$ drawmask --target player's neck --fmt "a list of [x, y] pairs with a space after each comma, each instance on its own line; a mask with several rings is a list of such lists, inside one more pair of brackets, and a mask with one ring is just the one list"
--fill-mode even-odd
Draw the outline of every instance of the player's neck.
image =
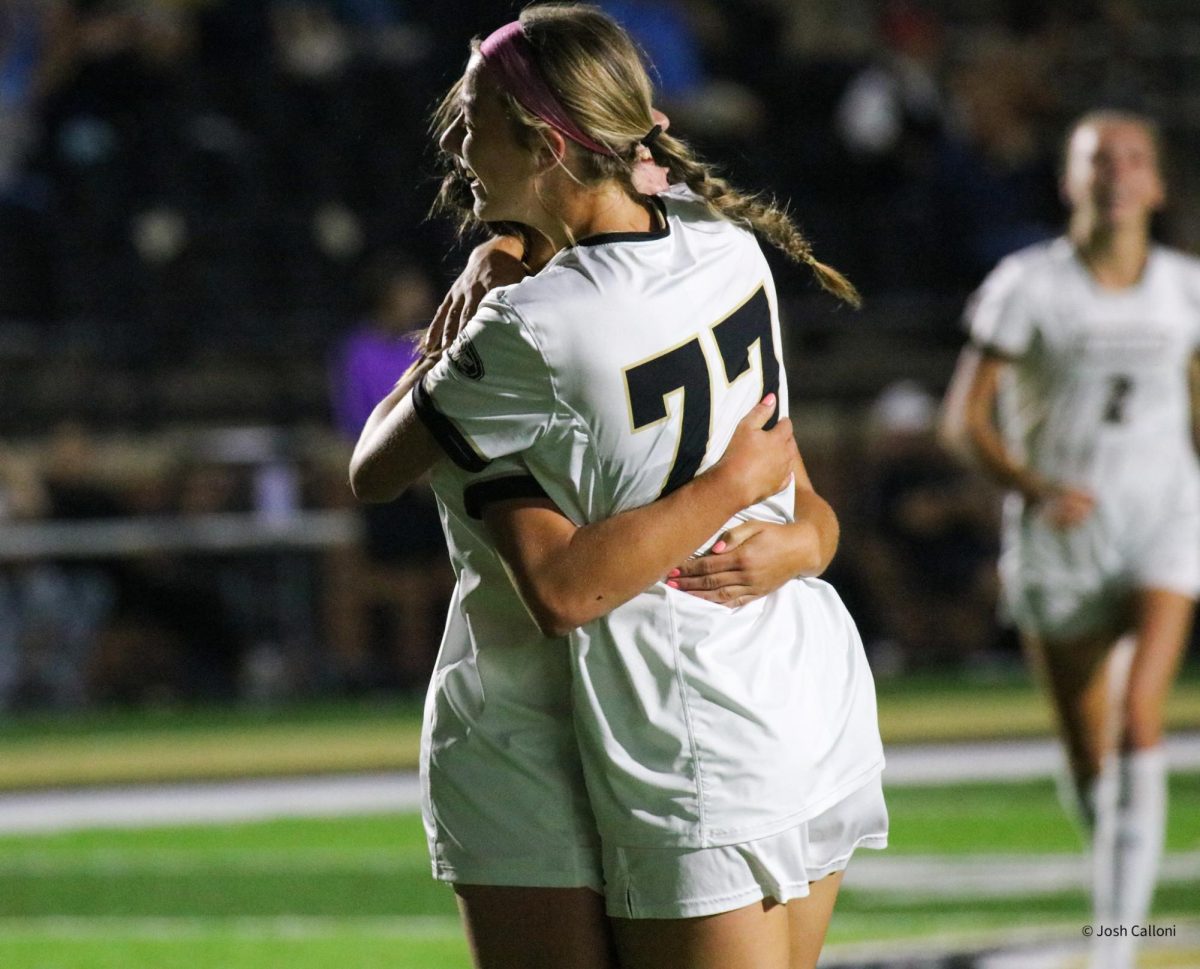
[[1098, 285], [1105, 289], [1123, 289], [1136, 285], [1142, 277], [1149, 254], [1149, 235], [1143, 226], [1106, 226], [1098, 225], [1082, 226], [1072, 224], [1070, 237], [1081, 260]]
[[545, 216], [535, 227], [548, 238], [556, 251], [587, 237], [608, 233], [647, 232], [656, 227], [654, 218], [647, 207], [627, 194], [616, 182], [605, 184], [598, 188], [581, 190], [576, 186], [567, 186], [547, 209]]

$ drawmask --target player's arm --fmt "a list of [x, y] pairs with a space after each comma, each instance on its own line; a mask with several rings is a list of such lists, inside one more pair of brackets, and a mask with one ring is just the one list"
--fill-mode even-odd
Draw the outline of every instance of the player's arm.
[[950, 451], [976, 459], [989, 476], [1002, 486], [1020, 493], [1029, 506], [1041, 505], [1052, 522], [1060, 527], [1070, 527], [1079, 524], [1091, 514], [1095, 503], [1093, 497], [1081, 488], [1047, 479], [1015, 457], [1005, 444], [995, 420], [997, 398], [1002, 378], [1012, 362], [1002, 355], [969, 345], [961, 354], [945, 398], [939, 430], [940, 440]]
[[442, 456], [441, 448], [417, 415], [412, 402], [412, 390], [435, 362], [434, 357], [423, 357], [404, 374], [390, 393], [376, 405], [363, 428], [352, 455], [349, 471], [351, 489], [360, 502], [375, 503], [391, 501], [404, 492]]
[[1032, 504], [1048, 496], [1050, 483], [1028, 469], [1010, 453], [995, 422], [995, 408], [1001, 380], [1010, 363], [1005, 357], [968, 345], [961, 353], [944, 400], [939, 428], [939, 439], [951, 452], [978, 461], [987, 474], [1003, 486], [1018, 491]]
[[742, 420], [725, 454], [713, 467], [656, 502], [579, 528], [546, 499], [522, 499], [491, 503], [483, 511], [484, 520], [522, 598], [539, 628], [547, 635], [562, 635], [610, 611], [664, 578], [673, 565], [703, 543], [736, 512], [782, 490], [791, 475], [795, 450], [790, 421], [782, 418], [770, 432], [761, 430], [774, 411], [774, 395], [769, 395]]
[[475, 247], [465, 268], [452, 285], [422, 340], [422, 358], [402, 376], [394, 388], [373, 410], [361, 433], [350, 462], [350, 483], [356, 498], [369, 503], [392, 501], [421, 476], [442, 454], [441, 448], [417, 416], [410, 393], [475, 312], [487, 291], [522, 280], [534, 268], [540, 268], [554, 253], [542, 236], [533, 233], [530, 248], [515, 235], [500, 235]]
[[794, 464], [795, 494], [794, 521], [787, 524], [750, 520], [733, 527], [721, 535], [709, 554], [688, 559], [668, 574], [668, 584], [702, 598], [736, 607], [768, 594], [794, 578], [818, 576], [827, 569], [837, 550], [840, 531], [837, 518], [832, 508], [813, 488], [802, 459], [797, 451]]

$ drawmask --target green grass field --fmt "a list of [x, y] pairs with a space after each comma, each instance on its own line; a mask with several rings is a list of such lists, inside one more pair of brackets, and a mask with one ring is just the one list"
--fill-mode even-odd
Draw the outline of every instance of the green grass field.
[[[430, 879], [419, 820], [414, 814], [220, 825], [0, 836], [0, 969], [330, 969], [467, 969], [469, 963], [450, 891]], [[342, 703], [277, 709], [114, 712], [0, 721], [0, 791], [69, 785], [412, 767], [420, 715], [416, 704]], [[980, 869], [992, 855], [1078, 867], [1082, 884], [1079, 837], [1064, 814], [1049, 781], [908, 787], [889, 790], [893, 858]], [[1015, 894], [944, 885], [937, 876], [904, 888], [846, 888], [829, 934], [831, 953], [866, 943], [989, 945], [1021, 928], [1074, 938], [1089, 915], [1084, 890], [1069, 886]], [[1050, 727], [1045, 705], [1023, 677], [995, 683], [963, 683], [937, 678], [880, 684], [881, 723], [888, 742], [1045, 735]], [[1168, 848], [1176, 855], [1200, 853], [1200, 774], [1173, 776]], [[1154, 918], [1200, 931], [1200, 866], [1160, 887]], [[1192, 671], [1172, 698], [1170, 719], [1174, 728], [1200, 728], [1200, 678]], [[1178, 956], [1156, 954], [1148, 965], [1200, 966], [1200, 951]]]
[[[468, 969], [467, 957], [449, 891], [429, 878], [419, 819], [411, 815], [106, 831], [0, 837], [0, 966], [13, 969], [155, 969], [207, 967], [246, 969], [346, 966], [398, 969]], [[1080, 843], [1047, 782], [896, 788], [889, 793], [893, 844], [890, 855], [969, 859], [981, 855], [1057, 856], [1074, 861]], [[830, 935], [830, 946], [935, 935], [960, 937], [964, 944], [1018, 927], [1079, 927], [1087, 921], [1087, 902], [1082, 890], [990, 898], [959, 890], [935, 899], [921, 892], [845, 890]], [[1173, 777], [1169, 848], [1173, 852], [1200, 851], [1200, 774]], [[1200, 870], [1194, 879], [1163, 886], [1156, 905], [1156, 920], [1186, 923], [1196, 917]]]
[[[256, 708], [175, 709], [89, 712], [82, 715], [44, 715], [0, 720], [0, 791], [55, 786], [334, 772], [414, 769], [417, 761], [421, 702], [389, 700]], [[1052, 729], [1049, 708], [1028, 678], [1019, 671], [994, 679], [972, 681], [946, 675], [879, 681], [878, 690], [881, 729], [885, 743], [935, 742], [1049, 735]], [[1200, 729], [1200, 667], [1187, 670], [1167, 703], [1170, 729]]]

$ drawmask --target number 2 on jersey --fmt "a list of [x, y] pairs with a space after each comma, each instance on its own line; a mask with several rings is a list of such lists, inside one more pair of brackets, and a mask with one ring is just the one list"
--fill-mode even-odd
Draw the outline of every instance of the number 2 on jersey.
[[[711, 418], [711, 368], [697, 336], [684, 343], [627, 369], [625, 375], [634, 432], [656, 424], [668, 417], [667, 397], [681, 391], [681, 430], [672, 466], [658, 497], [667, 495], [695, 476], [708, 449]], [[770, 307], [764, 289], [760, 287], [748, 300], [712, 328], [721, 359], [725, 381], [731, 384], [750, 369], [750, 350], [758, 342], [763, 382], [761, 396], [779, 391], [779, 365], [774, 346]], [[778, 420], [779, 402], [766, 427], [771, 429]]]
[[1111, 375], [1108, 380], [1109, 390], [1106, 400], [1103, 415], [1104, 423], [1123, 424], [1128, 406], [1128, 401], [1134, 386], [1134, 380], [1126, 374]]

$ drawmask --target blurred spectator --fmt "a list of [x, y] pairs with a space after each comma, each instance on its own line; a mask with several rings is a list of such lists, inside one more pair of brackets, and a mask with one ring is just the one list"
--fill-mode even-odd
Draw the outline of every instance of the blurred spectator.
[[893, 0], [884, 7], [880, 32], [885, 48], [883, 55], [852, 79], [837, 108], [837, 130], [851, 157], [881, 169], [893, 189], [906, 173], [913, 153], [929, 154], [928, 144], [939, 140], [944, 126], [944, 107], [939, 78], [942, 47], [942, 24], [932, 12], [909, 0]]
[[950, 277], [943, 283], [950, 288], [974, 286], [1005, 254], [1055, 235], [1062, 217], [1057, 188], [1056, 146], [1045, 142], [1043, 133], [1055, 107], [1046, 64], [1036, 48], [1018, 45], [1007, 39], [994, 39], [958, 66], [951, 81], [957, 119], [955, 136], [947, 142], [939, 160], [935, 197], [938, 206], [932, 226], [943, 250], [952, 256]]
[[[242, 646], [219, 589], [220, 576], [208, 560], [201, 565], [181, 555], [125, 555], [100, 552], [89, 558], [0, 564], [0, 706], [77, 706], [87, 702], [155, 702], [233, 697]], [[79, 424], [62, 424], [48, 440], [36, 465], [7, 458], [0, 463], [7, 517], [28, 522], [75, 521], [91, 523], [115, 519], [130, 513], [122, 490], [106, 476], [93, 436]]]
[[873, 22], [877, 14], [878, 0], [807, 0], [803, 4], [790, 0], [757, 0], [764, 6], [776, 8], [782, 17], [781, 46], [788, 59], [804, 60], [839, 59], [850, 60], [869, 56], [873, 50]]
[[54, 315], [50, 257], [50, 234], [46, 219], [46, 185], [28, 174], [28, 157], [36, 141], [38, 108], [42, 85], [42, 65], [48, 14], [46, 4], [32, 0], [13, 0], [0, 6], [0, 316], [42, 321]]
[[436, 294], [428, 274], [407, 255], [392, 251], [376, 256], [363, 269], [358, 282], [358, 295], [363, 318], [342, 338], [336, 349], [332, 375], [334, 417], [337, 428], [347, 440], [355, 441], [375, 405], [387, 395], [400, 377], [417, 358], [420, 335], [436, 308]]
[[43, 17], [43, 6], [30, 0], [13, 0], [0, 7], [0, 135], [0, 192], [6, 192], [20, 170], [23, 152], [31, 134], [31, 119], [28, 113], [36, 94], [37, 69], [41, 52]]
[[648, 58], [662, 109], [671, 115], [688, 137], [702, 141], [709, 139], [746, 140], [761, 132], [765, 119], [764, 109], [758, 96], [743, 85], [725, 77], [712, 76], [704, 62], [702, 37], [696, 26], [703, 20], [712, 41], [719, 42], [727, 32], [719, 7], [671, 0], [602, 0], [597, 4], [623, 25], [643, 48]]
[[[187, 248], [189, 228], [178, 206], [187, 195], [189, 168], [179, 163], [189, 119], [200, 107], [200, 77], [194, 57], [197, 39], [194, 15], [183, 5], [72, 0], [53, 4], [46, 32], [40, 112], [41, 136], [36, 166], [54, 186], [51, 201], [60, 312], [66, 316], [120, 324], [108, 331], [108, 341], [125, 350], [168, 349], [181, 328], [197, 318], [193, 307], [204, 303], [192, 292], [172, 301], [180, 280], [162, 290], [147, 290], [138, 261], [139, 252], [149, 262], [167, 263]], [[157, 317], [172, 328], [166, 333], [129, 326], [154, 313], [162, 296], [172, 308]]]
[[859, 264], [849, 270], [859, 286], [868, 291], [934, 288], [944, 283], [938, 258], [941, 248], [930, 224], [935, 166], [946, 137], [946, 107], [943, 92], [943, 25], [934, 12], [913, 0], [891, 0], [882, 7], [878, 25], [884, 51], [850, 80], [834, 112], [835, 131], [846, 159], [841, 182], [845, 214], [854, 234], [853, 249]]
[[[335, 648], [344, 667], [343, 674], [352, 685], [422, 687], [433, 664], [440, 636], [441, 618], [453, 584], [435, 500], [428, 487], [420, 485], [391, 503], [361, 506], [365, 532], [362, 558], [345, 562], [341, 579], [330, 598], [341, 620]], [[333, 406], [336, 426], [348, 442], [355, 442], [374, 406], [383, 399], [416, 358], [418, 337], [436, 309], [436, 292], [427, 273], [407, 256], [392, 252], [376, 257], [364, 268], [359, 286], [365, 316], [337, 346], [332, 371]], [[371, 643], [385, 644], [377, 657]]]
[[1194, 74], [1194, 54], [1189, 45], [1183, 58], [1173, 56], [1179, 45], [1169, 22], [1155, 22], [1149, 14], [1148, 5], [1125, 0], [1091, 0], [1060, 13], [1060, 23], [1043, 25], [1043, 37], [1054, 29], [1075, 31], [1075, 43], [1059, 41], [1055, 48], [1059, 59], [1057, 74], [1067, 80], [1065, 95], [1075, 103], [1088, 107], [1102, 105], [1137, 111], [1159, 111], [1178, 86], [1187, 89]]
[[[0, 697], [0, 706], [75, 706], [85, 701], [88, 690], [88, 671], [98, 638], [113, 616], [119, 585], [105, 563], [66, 563], [38, 562], [5, 566], [0, 572], [0, 683], [8, 695]], [[91, 437], [77, 424], [62, 425], [48, 443], [45, 459], [36, 468], [5, 462], [9, 516], [27, 519], [92, 519], [112, 517], [121, 511], [116, 494], [95, 478]]]
[[878, 637], [869, 645], [881, 665], [894, 664], [904, 668], [977, 662], [985, 660], [995, 637], [995, 535], [998, 495], [945, 454], [935, 440], [936, 401], [928, 391], [909, 380], [886, 387], [874, 403], [869, 416], [871, 431], [870, 462], [860, 496], [866, 503], [863, 518], [867, 528], [855, 552], [873, 601]]
[[[117, 589], [112, 613], [99, 635], [86, 669], [88, 698], [97, 703], [155, 704], [233, 699], [237, 693], [240, 669], [248, 653], [246, 629], [235, 622], [233, 605], [225, 587], [234, 574], [239, 587], [256, 589], [261, 597], [262, 582], [254, 587], [245, 571], [220, 558], [173, 553], [162, 553], [115, 560], [108, 564]], [[227, 468], [206, 464], [176, 469], [168, 505], [158, 512], [185, 517], [233, 511], [240, 501], [237, 477]]]

